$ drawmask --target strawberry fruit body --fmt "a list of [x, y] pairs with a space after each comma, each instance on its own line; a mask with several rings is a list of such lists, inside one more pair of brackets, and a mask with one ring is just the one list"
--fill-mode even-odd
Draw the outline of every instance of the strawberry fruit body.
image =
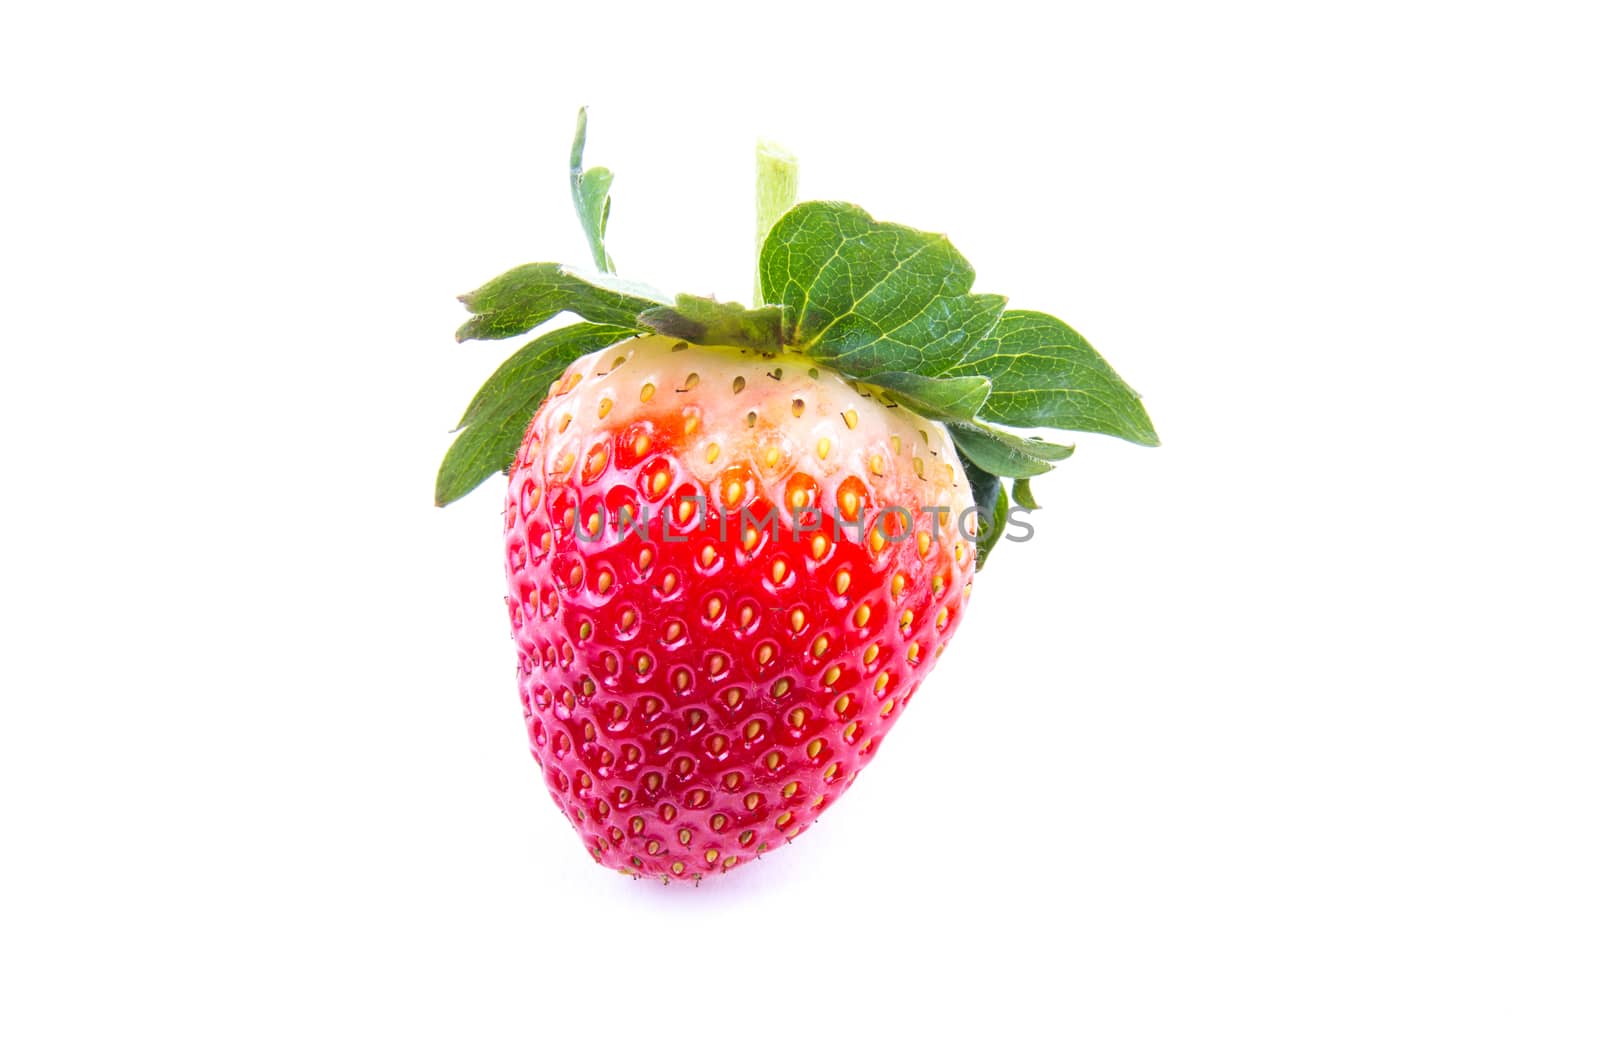
[[799, 834], [842, 793], [873, 756], [959, 623], [974, 569], [972, 497], [950, 439], [939, 425], [863, 393], [835, 374], [771, 357], [647, 336], [586, 356], [568, 369], [531, 422], [511, 473], [506, 511], [508, 603], [519, 656], [519, 687], [532, 749], [554, 797], [597, 861], [629, 873], [686, 877], [728, 870]]
[[525, 263], [461, 297], [471, 314], [457, 340], [499, 340], [531, 333], [562, 313], [581, 319], [527, 339], [499, 366], [466, 408], [438, 476], [434, 500], [445, 506], [501, 471], [509, 474], [504, 527], [508, 610], [517, 653], [518, 685], [529, 744], [551, 794], [595, 861], [634, 876], [695, 881], [745, 864], [803, 832], [853, 784], [920, 687], [965, 615], [974, 579], [1006, 528], [1010, 503], [1036, 508], [1030, 482], [1073, 451], [1017, 429], [1089, 430], [1152, 446], [1159, 442], [1137, 395], [1077, 332], [1047, 313], [1009, 309], [1005, 297], [972, 292], [974, 270], [945, 237], [884, 222], [844, 202], [795, 202], [794, 161], [772, 145], [758, 149], [756, 307], [661, 291], [618, 279], [605, 241], [611, 172], [582, 166], [586, 121], [581, 113], [569, 161], [571, 194], [589, 242], [593, 272], [554, 263]]

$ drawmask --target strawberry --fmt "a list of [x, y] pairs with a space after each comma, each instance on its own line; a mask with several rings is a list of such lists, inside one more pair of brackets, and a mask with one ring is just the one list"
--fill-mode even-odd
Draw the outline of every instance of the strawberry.
[[570, 366], [532, 420], [511, 473], [506, 513], [508, 600], [519, 656], [519, 684], [531, 745], [557, 802], [598, 862], [629, 872], [682, 877], [727, 870], [797, 835], [852, 782], [887, 734], [959, 623], [975, 564], [973, 548], [956, 530], [972, 496], [946, 431], [907, 409], [891, 409], [830, 371], [800, 369], [748, 351], [690, 348], [670, 338], [650, 335], [586, 356]]
[[596, 861], [631, 875], [694, 880], [741, 865], [801, 833], [856, 780], [933, 666], [964, 615], [974, 576], [1004, 531], [1011, 501], [1034, 508], [1030, 481], [1072, 450], [1000, 426], [1079, 429], [1157, 443], [1139, 398], [1077, 333], [1050, 315], [1007, 309], [1004, 297], [971, 293], [972, 269], [943, 237], [884, 223], [844, 203], [793, 203], [793, 160], [769, 148], [760, 153], [758, 307], [750, 308], [619, 281], [604, 241], [611, 173], [582, 167], [583, 115], [571, 161], [573, 194], [597, 273], [547, 263], [519, 266], [461, 298], [473, 315], [457, 338], [498, 339], [525, 334], [565, 311], [584, 319], [534, 337], [512, 354], [471, 401], [440, 472], [436, 500], [447, 505], [499, 470], [509, 471], [505, 527], [508, 604], [529, 743], [553, 797]]

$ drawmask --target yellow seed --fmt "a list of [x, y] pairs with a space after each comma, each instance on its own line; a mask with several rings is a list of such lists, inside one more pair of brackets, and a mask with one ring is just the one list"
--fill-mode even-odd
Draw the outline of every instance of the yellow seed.
[[556, 464], [555, 471], [559, 473], [564, 473], [570, 470], [575, 460], [574, 455], [570, 452], [566, 452], [561, 455]]
[[687, 828], [681, 828], [678, 835], [681, 844], [688, 845], [692, 842], [692, 832]]
[[631, 630], [637, 621], [637, 612], [630, 608], [622, 610], [620, 617], [620, 626], [621, 630], [626, 631]]
[[860, 723], [856, 722], [851, 722], [845, 729], [842, 735], [847, 743], [853, 743], [860, 730]]
[[772, 690], [773, 694], [776, 698], [781, 698], [787, 694], [791, 687], [791, 681], [787, 678], [780, 678], [774, 685]]
[[828, 541], [826, 537], [820, 534], [813, 536], [811, 544], [811, 551], [814, 559], [820, 559], [826, 554], [828, 547]]
[[651, 482], [651, 489], [653, 493], [658, 494], [662, 493], [667, 487], [669, 480], [668, 474], [664, 470], [656, 473]]
[[875, 554], [882, 552], [886, 544], [886, 539], [884, 535], [877, 525], [874, 525], [869, 537], [869, 542], [870, 550]]
[[650, 445], [650, 440], [645, 433], [638, 434], [633, 442], [633, 448], [635, 455], [641, 457], [648, 452]]
[[881, 455], [873, 454], [869, 461], [869, 467], [871, 472], [875, 475], [882, 476], [885, 472], [885, 462]]
[[756, 740], [761, 734], [762, 729], [760, 721], [752, 721], [745, 727], [745, 736], [747, 740]]
[[931, 535], [927, 532], [920, 532], [918, 535], [918, 545], [919, 555], [926, 558], [931, 548]]
[[726, 489], [725, 496], [727, 504], [731, 507], [737, 505], [743, 497], [744, 493], [744, 487], [741, 481], [735, 480], [729, 482]]
[[935, 622], [937, 628], [942, 629], [948, 624], [949, 614], [948, 608], [942, 606], [936, 615]]
[[893, 435], [891, 438], [891, 448], [893, 454], [898, 455], [901, 453], [901, 438], [897, 435]]
[[771, 661], [775, 652], [774, 647], [769, 643], [761, 645], [758, 649], [757, 654], [758, 662], [763, 665]]
[[903, 629], [908, 629], [913, 625], [915, 618], [914, 612], [908, 608], [902, 614], [900, 620], [900, 627]]
[[756, 543], [758, 536], [757, 532], [753, 527], [745, 530], [742, 536], [742, 544], [746, 551], [752, 549]]
[[717, 675], [726, 669], [727, 661], [726, 657], [721, 654], [713, 654], [709, 659], [709, 667], [712, 675]]
[[562, 415], [558, 423], [557, 432], [560, 433], [564, 433], [570, 424], [572, 416], [569, 414]]
[[703, 567], [709, 567], [716, 561], [716, 553], [714, 547], [708, 545], [703, 548], [700, 557], [701, 562]]
[[641, 571], [648, 570], [653, 561], [653, 551], [647, 547], [641, 549], [638, 559], [638, 566]]
[[579, 626], [579, 636], [580, 640], [586, 640], [591, 636], [593, 628], [592, 623], [585, 619]]
[[844, 594], [849, 587], [850, 583], [850, 575], [848, 570], [842, 569], [836, 574], [835, 584], [836, 594]]
[[750, 627], [754, 618], [754, 609], [748, 605], [741, 608], [739, 620], [740, 626], [746, 628]]
[[854, 490], [845, 489], [840, 498], [840, 505], [843, 518], [854, 521], [859, 513], [860, 499]]
[[727, 690], [724, 694], [724, 700], [730, 709], [736, 708], [742, 699], [743, 693], [741, 689], [735, 687]]
[[868, 647], [863, 656], [863, 661], [865, 666], [870, 666], [876, 659], [879, 654], [879, 645], [876, 642]]
[[781, 795], [785, 798], [792, 797], [798, 790], [798, 782], [792, 781], [782, 788]]
[[824, 781], [830, 781], [838, 774], [839, 768], [838, 762], [832, 762], [825, 770], [823, 775]]
[[738, 863], [738, 856], [730, 856], [723, 861], [723, 866], [724, 870], [733, 868]]
[[[782, 762], [782, 757], [778, 752], [773, 751], [768, 753], [765, 759], [765, 763], [769, 770], [774, 770], [778, 769]], [[757, 798], [752, 794], [747, 800], [747, 805], [750, 799]], [[753, 809], [755, 805], [749, 805]]]
[[894, 709], [896, 705], [896, 701], [892, 698], [890, 698], [885, 703], [880, 712], [880, 716], [887, 717]]
[[720, 597], [713, 596], [706, 602], [706, 613], [709, 618], [714, 620], [721, 615], [723, 607], [723, 602]]
[[777, 466], [781, 456], [777, 447], [769, 447], [765, 454], [765, 463], [767, 467], [772, 468]]
[[636, 659], [636, 670], [641, 674], [648, 672], [650, 665], [650, 659], [641, 653]]
[[694, 508], [693, 503], [687, 499], [679, 502], [678, 511], [678, 520], [680, 523], [685, 522], [692, 516]]
[[683, 632], [683, 628], [682, 624], [676, 621], [667, 623], [664, 634], [667, 641], [675, 641], [680, 638]]
[[652, 399], [655, 391], [655, 387], [653, 383], [646, 382], [641, 388], [640, 393], [640, 398], [641, 402], [647, 402]]
[[853, 409], [846, 411], [843, 417], [847, 427], [852, 430], [856, 429], [858, 422], [858, 413]]
[[697, 372], [691, 372], [684, 383], [684, 390], [692, 390], [699, 382], [700, 378]]
[[806, 615], [803, 609], [797, 607], [790, 613], [790, 621], [792, 629], [797, 632], [801, 630], [805, 625], [806, 621]]
[[914, 641], [909, 644], [906, 655], [909, 662], [916, 662], [920, 655], [920, 647], [918, 641]]
[[690, 683], [690, 674], [685, 670], [680, 669], [675, 673], [673, 681], [676, 688], [681, 691], [687, 688]]
[[820, 439], [817, 445], [817, 454], [820, 459], [826, 459], [831, 449], [831, 443], [829, 439], [825, 437]]
[[706, 455], [708, 463], [714, 463], [717, 459], [720, 453], [719, 445], [713, 443], [707, 447]]
[[814, 656], [820, 658], [826, 654], [829, 645], [829, 641], [826, 635], [819, 635], [811, 647], [811, 651]]
[[686, 418], [684, 427], [686, 435], [692, 435], [697, 431], [700, 420], [698, 416], [694, 414], [688, 414]]
[[925, 478], [925, 467], [923, 457], [918, 456], [913, 459], [913, 468], [916, 475], [920, 478]]
[[963, 562], [965, 554], [964, 545], [958, 542], [954, 549], [954, 556], [957, 563]]
[[816, 758], [821, 752], [823, 748], [823, 741], [820, 739], [814, 739], [808, 744], [807, 751], [807, 755], [812, 758]]
[[677, 576], [673, 573], [669, 572], [663, 577], [662, 584], [662, 589], [664, 593], [669, 594], [676, 588], [677, 582]]
[[771, 569], [772, 580], [774, 584], [781, 584], [784, 580], [788, 571], [787, 565], [783, 560], [779, 559], [774, 562]]
[[832, 685], [838, 680], [842, 672], [838, 666], [834, 665], [829, 667], [823, 676], [823, 682], [827, 685]]
[[787, 828], [793, 821], [792, 813], [788, 812], [784, 812], [776, 819], [776, 824], [780, 829]]
[[857, 608], [854, 617], [855, 624], [859, 627], [865, 627], [869, 621], [871, 612], [870, 607], [864, 603]]
[[891, 580], [891, 592], [894, 597], [898, 597], [904, 592], [906, 585], [906, 579], [904, 574], [896, 573]]
[[882, 692], [887, 685], [889, 677], [887, 672], [881, 672], [878, 676], [873, 685], [878, 692]]
[[591, 536], [598, 535], [601, 524], [600, 514], [596, 513], [591, 515], [586, 525]]
[[714, 864], [716, 861], [719, 854], [716, 850], [708, 850], [705, 854], [706, 862]]
[[851, 699], [849, 695], [842, 695], [836, 701], [834, 705], [835, 712], [841, 717], [844, 717], [847, 713], [851, 704]]

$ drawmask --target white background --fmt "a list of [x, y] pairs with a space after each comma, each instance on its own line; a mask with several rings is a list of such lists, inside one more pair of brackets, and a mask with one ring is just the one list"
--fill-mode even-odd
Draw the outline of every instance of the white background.
[[[0, 25], [3, 526], [4, 702], [0, 734], [0, 1031], [7, 1035], [648, 1036], [921, 1034], [933, 1024], [997, 1034], [1100, 1036], [1594, 1036], [1600, 1029], [1600, 838], [1596, 643], [1597, 37], [1580, 4], [937, 5], [627, 6], [16, 4]], [[498, 487], [435, 511], [431, 481], [455, 417], [508, 344], [453, 343], [458, 293], [523, 260], [586, 258], [563, 173], [577, 105], [592, 105], [590, 159], [616, 170], [612, 244], [624, 276], [742, 299], [751, 281], [751, 143], [768, 134], [802, 155], [802, 197], [846, 197], [884, 218], [946, 232], [979, 269], [979, 288], [1069, 319], [1142, 391], [1166, 445], [1151, 451], [1092, 436], [1046, 481], [1037, 540], [1003, 547], [980, 581], [971, 618], [875, 768], [800, 842], [713, 884], [667, 889], [596, 869], [552, 806], [525, 748], [502, 603]]]

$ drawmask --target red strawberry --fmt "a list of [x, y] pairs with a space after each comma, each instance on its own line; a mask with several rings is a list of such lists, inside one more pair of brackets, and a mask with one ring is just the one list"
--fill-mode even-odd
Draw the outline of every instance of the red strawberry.
[[531, 745], [553, 795], [597, 861], [631, 873], [689, 878], [732, 868], [797, 835], [846, 790], [879, 747], [960, 621], [974, 568], [974, 548], [956, 528], [973, 529], [972, 495], [945, 429], [903, 408], [893, 409], [830, 372], [776, 357], [645, 336], [583, 357], [570, 366], [529, 426], [511, 473], [506, 518], [509, 609], [520, 661], [519, 684]]
[[838, 202], [795, 202], [794, 160], [770, 145], [757, 150], [758, 274], [754, 308], [618, 280], [605, 240], [612, 173], [582, 166], [587, 119], [581, 112], [568, 166], [573, 199], [591, 249], [593, 273], [552, 262], [521, 264], [460, 298], [472, 314], [456, 338], [499, 340], [530, 333], [564, 312], [582, 318], [526, 340], [493, 373], [467, 407], [435, 483], [435, 502], [445, 506], [502, 470], [510, 474], [506, 519], [508, 605], [519, 656], [519, 686], [532, 749], [554, 798], [597, 861], [630, 874], [693, 879], [732, 868], [799, 834], [856, 779], [918, 688], [962, 618], [972, 579], [1005, 529], [1009, 501], [1036, 508], [1030, 483], [1073, 450], [1013, 429], [1086, 429], [1153, 446], [1159, 441], [1136, 392], [1064, 321], [973, 290], [974, 269], [945, 237], [875, 220], [861, 208]]

